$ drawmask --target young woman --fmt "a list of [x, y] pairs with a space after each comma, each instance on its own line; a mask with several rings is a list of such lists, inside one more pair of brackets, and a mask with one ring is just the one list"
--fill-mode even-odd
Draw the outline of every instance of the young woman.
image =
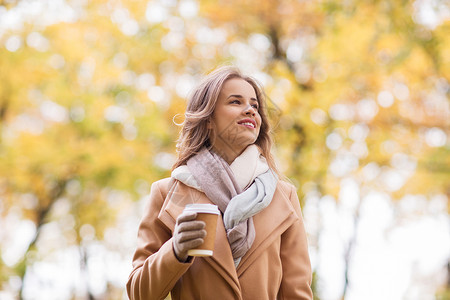
[[[170, 292], [172, 299], [192, 300], [205, 299], [268, 299], [312, 299], [311, 282], [311, 269], [305, 232], [298, 198], [294, 186], [278, 178], [278, 172], [270, 151], [272, 145], [268, 120], [265, 111], [265, 99], [261, 88], [252, 78], [242, 75], [238, 69], [233, 67], [223, 67], [206, 76], [189, 99], [183, 125], [177, 147], [179, 156], [174, 165], [171, 177], [153, 183], [148, 204], [139, 228], [137, 249], [133, 259], [133, 269], [127, 285], [128, 296], [133, 300], [164, 299]], [[221, 212], [217, 226], [214, 253], [212, 257], [189, 257], [187, 251], [202, 244], [206, 234], [204, 222], [195, 220], [197, 214], [183, 212], [184, 206], [192, 203], [208, 203], [217, 205]]]

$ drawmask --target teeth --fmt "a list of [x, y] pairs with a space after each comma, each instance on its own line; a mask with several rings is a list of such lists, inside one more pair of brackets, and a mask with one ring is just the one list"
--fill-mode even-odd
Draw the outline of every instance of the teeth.
[[240, 124], [245, 125], [252, 126], [254, 128], [255, 127], [253, 123], [247, 122], [245, 122]]

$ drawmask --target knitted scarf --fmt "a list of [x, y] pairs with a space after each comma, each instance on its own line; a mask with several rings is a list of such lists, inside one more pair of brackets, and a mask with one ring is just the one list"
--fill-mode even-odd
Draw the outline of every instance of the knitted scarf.
[[187, 161], [187, 169], [184, 165], [174, 170], [171, 176], [204, 192], [209, 199], [218, 206], [219, 210], [223, 213], [223, 220], [236, 268], [242, 258], [252, 245], [256, 235], [252, 217], [269, 205], [272, 200], [276, 188], [277, 178], [268, 167], [266, 162], [255, 145], [251, 145], [230, 165], [217, 154], [204, 148]]

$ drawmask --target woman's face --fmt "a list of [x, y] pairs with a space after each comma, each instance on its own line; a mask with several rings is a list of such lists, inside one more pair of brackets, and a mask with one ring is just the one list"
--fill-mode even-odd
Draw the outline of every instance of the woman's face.
[[218, 99], [210, 122], [210, 126], [213, 133], [211, 138], [212, 148], [230, 164], [248, 145], [255, 143], [258, 137], [261, 125], [261, 117], [258, 111], [259, 103], [254, 88], [246, 81], [240, 78], [234, 78], [226, 81], [223, 86]]

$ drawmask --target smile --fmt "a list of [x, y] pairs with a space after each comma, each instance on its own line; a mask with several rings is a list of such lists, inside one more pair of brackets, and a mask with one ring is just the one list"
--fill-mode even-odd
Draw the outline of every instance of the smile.
[[254, 129], [256, 128], [256, 122], [254, 120], [250, 119], [245, 119], [238, 122], [239, 125], [242, 125], [249, 128]]

